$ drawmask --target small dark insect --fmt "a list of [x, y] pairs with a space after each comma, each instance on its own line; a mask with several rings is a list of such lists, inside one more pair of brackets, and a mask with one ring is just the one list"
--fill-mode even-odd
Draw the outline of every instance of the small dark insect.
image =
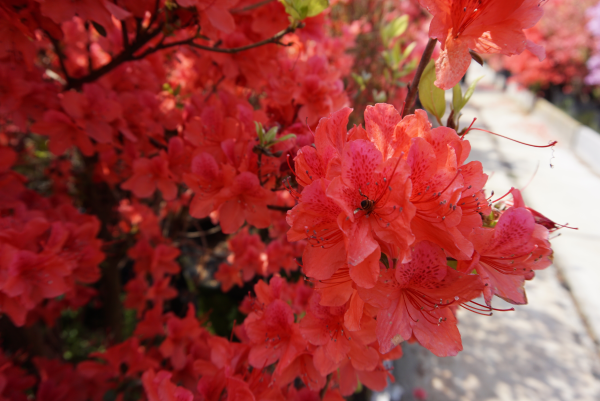
[[360, 202], [360, 206], [362, 210], [363, 210], [368, 214], [374, 210], [375, 206], [375, 201], [372, 200], [362, 193], [362, 192], [359, 188], [359, 192], [362, 197], [366, 198]]

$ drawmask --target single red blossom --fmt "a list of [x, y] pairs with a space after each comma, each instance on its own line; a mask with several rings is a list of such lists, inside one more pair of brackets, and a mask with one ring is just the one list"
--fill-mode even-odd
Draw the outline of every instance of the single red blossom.
[[228, 242], [228, 249], [232, 252], [227, 259], [229, 263], [241, 272], [243, 281], [246, 282], [250, 281], [255, 275], [266, 276], [268, 263], [265, 245], [258, 234], [249, 234], [249, 227], [244, 227], [234, 236]]
[[329, 180], [340, 174], [341, 168], [341, 156], [348, 137], [347, 132], [348, 119], [352, 109], [345, 107], [327, 117], [321, 119], [315, 131], [314, 140], [314, 146], [305, 146], [300, 149], [294, 159], [295, 165], [295, 173], [299, 184], [305, 186], [320, 178], [325, 178]]
[[298, 324], [294, 323], [294, 315], [290, 306], [280, 299], [275, 299], [262, 310], [252, 312], [243, 323], [252, 345], [248, 360], [253, 367], [261, 369], [278, 361], [275, 373], [279, 374], [293, 362], [306, 348], [306, 343], [299, 331]]
[[0, 400], [5, 401], [26, 401], [28, 398], [25, 391], [31, 388], [36, 384], [36, 379], [33, 375], [28, 375], [26, 371], [18, 366], [21, 362], [12, 355], [10, 360], [3, 352], [0, 352]]
[[[375, 285], [379, 271], [379, 261], [381, 250], [378, 241], [390, 243], [400, 250], [402, 260], [409, 254], [408, 248], [414, 239], [410, 229], [410, 222], [414, 215], [416, 209], [408, 200], [411, 190], [411, 184], [408, 179], [410, 172], [406, 163], [398, 158], [391, 158], [384, 161], [381, 152], [370, 142], [363, 140], [356, 140], [346, 144], [343, 155], [341, 175], [333, 179], [327, 190], [327, 196], [336, 202], [343, 212], [338, 219], [338, 223], [343, 233], [347, 251], [347, 260], [350, 270], [350, 276], [358, 286], [369, 288]], [[317, 238], [324, 233], [318, 231]]]
[[[100, 270], [98, 265], [104, 260], [104, 253], [100, 250], [102, 245], [102, 241], [96, 238], [100, 229], [100, 223], [95, 217], [89, 216], [85, 216], [91, 218], [80, 221], [76, 223], [77, 215], [72, 215], [68, 220], [61, 224], [53, 223], [53, 228], [44, 249], [54, 252], [62, 259], [71, 265], [72, 273], [71, 278], [82, 283], [92, 283], [97, 281], [100, 277]], [[67, 209], [65, 206], [60, 208]]]
[[461, 338], [456, 325], [457, 321], [449, 306], [468, 302], [481, 294], [483, 284], [478, 276], [461, 273], [447, 266], [445, 253], [438, 245], [422, 240], [413, 247], [412, 261], [392, 268], [383, 270], [376, 286], [371, 289], [358, 288], [361, 298], [379, 309], [377, 316], [377, 337], [380, 346], [379, 351], [385, 354], [401, 342], [410, 338], [414, 335], [419, 342], [438, 356], [456, 355], [462, 348]]
[[142, 316], [147, 307], [147, 292], [149, 288], [149, 285], [143, 274], [138, 274], [136, 277], [130, 280], [125, 284], [124, 289], [126, 293], [126, 297], [123, 305], [127, 308], [134, 309], [137, 311], [137, 316], [138, 318]]
[[348, 100], [346, 94], [343, 89], [343, 83], [339, 78], [339, 72], [332, 68], [325, 57], [316, 55], [309, 58], [306, 63], [306, 70], [301, 83], [301, 88], [298, 101], [302, 104], [298, 114], [299, 121], [307, 121], [308, 126], [314, 126], [320, 116], [326, 115], [347, 105]]
[[48, 401], [82, 400], [87, 398], [85, 383], [71, 364], [62, 363], [58, 360], [51, 360], [39, 357], [35, 357], [33, 361], [39, 373], [40, 379], [35, 396], [35, 400]]
[[174, 316], [169, 317], [166, 322], [167, 330], [167, 337], [163, 342], [159, 348], [160, 352], [165, 358], [169, 358], [174, 369], [179, 370], [183, 369], [187, 363], [189, 348], [194, 340], [204, 333], [204, 329], [202, 329], [195, 315], [195, 309], [193, 305], [189, 303], [186, 318], [180, 319]]
[[[0, 116], [11, 116], [12, 113], [20, 108], [23, 98], [32, 91], [33, 85], [27, 81], [23, 69], [11, 64], [2, 64], [0, 67], [0, 82], [3, 82], [0, 86]], [[0, 31], [0, 38], [4, 34]], [[0, 13], [2, 12], [0, 8]]]
[[256, 174], [246, 171], [237, 175], [229, 185], [223, 188], [219, 195], [224, 201], [219, 210], [219, 220], [223, 233], [230, 234], [235, 232], [243, 225], [244, 221], [258, 228], [265, 228], [270, 225], [269, 212], [267, 206], [268, 202], [274, 198], [272, 192], [262, 187]]
[[177, 185], [172, 179], [171, 173], [168, 167], [168, 161], [162, 157], [158, 156], [151, 159], [143, 158], [136, 159], [133, 163], [133, 176], [121, 184], [121, 188], [132, 191], [138, 198], [146, 198], [151, 196], [157, 188], [161, 191], [165, 200], [174, 200], [177, 196]]
[[447, 146], [447, 157], [440, 160], [436, 154], [435, 149], [428, 141], [420, 137], [412, 138], [412, 144], [408, 156], [407, 162], [411, 169], [412, 192], [410, 200], [417, 210], [415, 217], [411, 223], [411, 229], [418, 240], [426, 240], [434, 242], [442, 247], [448, 254], [457, 259], [469, 259], [473, 251], [473, 246], [463, 235], [457, 226], [462, 222], [462, 209], [457, 205], [465, 188], [464, 179], [457, 165], [456, 153], [454, 148]]
[[177, 0], [178, 4], [184, 7], [196, 7], [200, 13], [201, 19], [202, 17], [201, 23], [203, 26], [208, 24], [220, 31], [228, 34], [233, 32], [236, 26], [233, 17], [229, 11], [230, 8], [237, 3], [237, 0], [226, 0], [217, 2], [210, 0]]
[[231, 265], [227, 263], [221, 263], [217, 271], [214, 275], [214, 279], [218, 281], [221, 285], [221, 289], [223, 292], [227, 292], [231, 290], [235, 284], [239, 287], [243, 286], [242, 276], [241, 271], [239, 266], [235, 265]]
[[149, 401], [193, 401], [194, 398], [192, 392], [182, 387], [177, 386], [171, 382], [172, 373], [163, 370], [155, 373], [153, 369], [145, 371], [142, 377], [142, 383], [147, 397]]
[[143, 339], [153, 338], [157, 336], [166, 334], [163, 324], [164, 320], [163, 311], [163, 305], [157, 302], [152, 309], [147, 310], [144, 314], [143, 319], [139, 321], [133, 334]]
[[[111, 368], [113, 376], [118, 376], [122, 374], [134, 378], [139, 374], [149, 369], [154, 369], [158, 367], [158, 362], [146, 356], [146, 351], [144, 347], [140, 345], [138, 338], [133, 337], [117, 345], [110, 347], [103, 352], [94, 352], [89, 355], [93, 358], [98, 358], [106, 361]], [[122, 370], [122, 364], [128, 368], [124, 373]]]
[[320, 280], [328, 279], [341, 267], [347, 265], [347, 254], [343, 238], [343, 234], [338, 225], [338, 218], [342, 211], [339, 205], [325, 194], [330, 182], [322, 178], [313, 182], [305, 188], [300, 195], [298, 204], [291, 210], [287, 212], [287, 219], [290, 229], [286, 235], [289, 242], [306, 239], [308, 244], [305, 248], [302, 258], [304, 272], [307, 276]]
[[514, 207], [523, 207], [527, 209], [533, 216], [536, 223], [546, 228], [549, 232], [553, 232], [562, 228], [578, 229], [569, 226], [557, 223], [552, 220], [536, 210], [530, 207], [526, 206], [523, 199], [520, 191], [512, 187], [511, 192], [513, 199], [513, 203]]
[[418, 400], [427, 400], [428, 396], [428, 394], [426, 390], [420, 387], [415, 387], [413, 390], [413, 396]]
[[172, 275], [176, 274], [181, 270], [176, 260], [180, 253], [179, 249], [167, 244], [161, 243], [154, 247], [145, 239], [140, 239], [135, 245], [128, 250], [128, 256], [134, 260], [134, 270], [138, 273], [150, 273], [155, 280], [160, 280], [166, 275]]
[[437, 78], [435, 85], [445, 90], [450, 89], [458, 82], [466, 72], [471, 62], [470, 50], [483, 54], [498, 53], [510, 56], [519, 54], [528, 49], [542, 61], [545, 57], [545, 52], [543, 48], [527, 39], [523, 30], [534, 26], [544, 13], [538, 0], [420, 0], [421, 5], [427, 8], [434, 15], [430, 27], [429, 36], [440, 41], [442, 50], [436, 64], [436, 74]]
[[312, 344], [318, 347], [313, 353], [315, 366], [323, 377], [337, 369], [343, 361], [349, 360], [356, 369], [369, 371], [375, 369], [379, 361], [379, 353], [367, 345], [376, 341], [375, 331], [376, 323], [374, 319], [365, 315], [360, 330], [351, 332], [344, 324], [344, 317], [347, 307], [328, 307], [319, 305], [320, 298], [319, 294], [315, 293], [305, 316], [300, 323], [300, 330], [303, 336]]
[[326, 383], [325, 377], [319, 373], [314, 364], [314, 357], [306, 351], [292, 361], [281, 373], [277, 375], [277, 382], [280, 386], [284, 386], [292, 382], [297, 378], [300, 378], [306, 387], [314, 391], [318, 391], [324, 387]]
[[207, 216], [212, 212], [220, 207], [224, 200], [219, 195], [219, 193], [226, 183], [230, 182], [235, 175], [235, 171], [230, 165], [219, 164], [211, 154], [204, 152], [194, 157], [191, 164], [191, 173], [183, 173], [183, 179], [186, 184], [195, 194], [190, 205], [190, 214], [196, 218], [203, 218]]
[[[72, 271], [66, 262], [54, 254], [50, 253], [42, 253], [38, 254], [25, 250], [19, 250], [7, 244], [2, 244], [0, 255], [0, 291], [11, 298], [18, 298], [18, 302], [24, 310], [31, 310], [44, 299], [57, 297], [68, 291], [69, 287], [65, 279]], [[9, 308], [5, 310], [8, 314], [13, 309], [10, 302], [5, 300]], [[15, 324], [22, 325], [24, 321], [16, 321]], [[15, 317], [21, 320], [21, 313]]]
[[159, 280], [154, 280], [153, 284], [148, 290], [146, 295], [147, 299], [152, 301], [156, 304], [161, 304], [165, 301], [177, 297], [178, 293], [176, 289], [170, 286], [171, 281], [171, 277], [167, 276]]
[[110, 98], [106, 90], [97, 84], [89, 84], [83, 86], [83, 93], [77, 92], [73, 90], [62, 93], [61, 104], [63, 109], [86, 134], [99, 143], [108, 143], [112, 142], [113, 136], [115, 130], [111, 124], [116, 120], [121, 117], [121, 108], [118, 102], [114, 99]]
[[292, 310], [295, 314], [301, 314], [305, 312], [313, 291], [312, 287], [301, 281], [294, 284], [290, 283], [279, 275], [275, 275], [270, 278], [268, 285], [264, 280], [259, 281], [254, 287], [256, 298], [253, 302], [254, 306], [263, 307], [278, 299], [282, 300], [291, 306]]
[[72, 121], [70, 117], [59, 111], [53, 110], [47, 110], [44, 114], [43, 120], [35, 122], [30, 128], [32, 132], [48, 136], [50, 141], [48, 146], [51, 152], [57, 155], [62, 155], [68, 149], [75, 145], [85, 156], [91, 156], [94, 152], [94, 146], [85, 132]]
[[534, 216], [523, 206], [519, 191], [513, 188], [517, 201], [514, 206], [503, 212], [494, 228], [475, 228], [470, 237], [476, 250], [471, 261], [460, 261], [458, 266], [459, 270], [469, 272], [475, 269], [485, 285], [484, 296], [487, 304], [491, 305], [492, 296], [496, 295], [508, 302], [515, 304], [526, 304], [527, 300], [524, 288], [524, 280], [533, 278], [533, 271], [544, 269], [552, 263], [552, 252], [548, 237], [548, 229], [536, 223]]
[[302, 240], [300, 243], [290, 243], [283, 236], [270, 242], [267, 246], [266, 250], [268, 263], [267, 270], [267, 274], [274, 274], [279, 273], [281, 269], [285, 270], [288, 274], [298, 269], [298, 265], [296, 261], [296, 258], [302, 255], [302, 249], [305, 244]]
[[387, 385], [389, 380], [393, 382], [394, 378], [381, 363], [374, 369], [370, 371], [364, 371], [355, 369], [351, 362], [347, 361], [335, 372], [333, 374], [333, 379], [334, 383], [338, 383], [341, 395], [346, 397], [354, 394], [359, 384], [360, 383], [375, 391], [383, 391]]
[[[36, 53], [36, 48], [34, 40], [35, 34], [34, 30], [24, 24], [29, 16], [28, 8], [24, 8], [17, 12], [8, 4], [0, 4], [0, 20], [2, 20], [2, 24], [0, 24], [0, 59], [13, 58], [20, 53], [22, 54], [22, 60], [26, 63], [28, 68], [33, 67]], [[6, 83], [10, 86], [12, 83]]]

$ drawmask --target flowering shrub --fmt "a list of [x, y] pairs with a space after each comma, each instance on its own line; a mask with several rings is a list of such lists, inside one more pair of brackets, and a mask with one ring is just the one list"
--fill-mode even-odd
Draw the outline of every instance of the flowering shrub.
[[598, 3], [594, 0], [573, 1], [565, 0], [554, 0], [544, 7], [545, 11], [544, 16], [535, 26], [525, 31], [527, 37], [545, 48], [546, 58], [540, 62], [533, 54], [526, 52], [517, 57], [504, 58], [498, 63], [511, 72], [512, 79], [527, 87], [533, 87], [546, 89], [549, 85], [559, 85], [568, 91], [575, 85], [581, 85], [581, 78], [587, 75], [586, 63], [594, 47], [594, 43], [589, 32], [581, 28], [586, 22], [586, 10], [592, 5]]
[[[524, 282], [552, 262], [548, 233], [559, 226], [525, 205], [517, 189], [510, 190], [511, 202], [485, 195], [486, 176], [479, 161], [466, 162], [471, 146], [456, 121], [472, 93], [457, 86], [472, 50], [512, 54], [537, 47], [488, 42], [484, 27], [502, 2], [493, 1], [487, 14], [467, 1], [421, 1], [435, 9], [429, 42], [425, 45], [425, 14], [413, 4], [391, 11], [391, 2], [329, 2], [322, 0], [144, 0], [10, 0], [0, 5], [0, 308], [3, 332], [0, 356], [0, 396], [7, 399], [74, 400], [340, 400], [363, 386], [380, 391], [393, 379], [386, 362], [402, 357], [402, 341], [416, 341], [439, 356], [455, 355], [463, 348], [455, 314], [459, 306], [479, 314], [491, 314], [494, 295], [514, 304], [526, 304]], [[413, 109], [418, 87], [422, 104], [440, 123], [446, 106], [443, 90], [434, 86], [453, 87], [452, 113], [446, 127], [433, 127], [425, 110]], [[542, 14], [528, 1], [510, 15], [519, 35]], [[444, 45], [435, 69], [429, 62], [437, 39]], [[350, 103], [364, 111], [364, 125], [347, 126], [363, 119], [349, 107]], [[456, 21], [468, 40], [449, 33]], [[509, 20], [500, 18], [496, 28], [503, 33]]]
[[600, 84], [600, 56], [597, 54], [600, 47], [599, 39], [600, 35], [600, 3], [590, 7], [586, 10], [586, 14], [589, 20], [586, 26], [593, 37], [595, 42], [595, 46], [592, 57], [587, 61], [587, 65], [589, 72], [585, 79], [585, 83], [591, 85], [596, 85]]

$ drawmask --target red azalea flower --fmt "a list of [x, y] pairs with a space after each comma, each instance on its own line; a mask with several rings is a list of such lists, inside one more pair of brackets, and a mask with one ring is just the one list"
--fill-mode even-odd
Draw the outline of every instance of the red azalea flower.
[[165, 371], [160, 371], [155, 374], [154, 370], [150, 369], [142, 375], [142, 382], [144, 389], [149, 401], [193, 401], [194, 398], [192, 393], [188, 390], [184, 388], [176, 386], [171, 380], [172, 373]]
[[[533, 271], [546, 268], [552, 263], [551, 256], [552, 252], [548, 237], [548, 230], [541, 225], [535, 223], [535, 217], [520, 202], [503, 212], [494, 228], [476, 228], [469, 237], [474, 244], [475, 250], [472, 261], [460, 261], [459, 269], [468, 273], [475, 269], [485, 284], [484, 295], [487, 304], [490, 305], [494, 294], [509, 302], [515, 304], [526, 304], [527, 300], [524, 288], [524, 280], [533, 278]], [[515, 189], [516, 199], [520, 199], [520, 193]]]
[[290, 306], [280, 299], [275, 299], [262, 310], [251, 313], [243, 323], [252, 345], [248, 360], [253, 367], [261, 369], [279, 361], [275, 371], [277, 375], [291, 364], [306, 348], [306, 343], [299, 331], [299, 327], [294, 321], [294, 315]]
[[327, 197], [326, 191], [330, 183], [327, 179], [318, 179], [303, 189], [299, 196], [298, 203], [292, 210], [287, 212], [287, 219], [290, 229], [287, 234], [288, 241], [296, 241], [306, 239], [308, 243], [304, 251], [302, 259], [304, 267], [304, 273], [308, 276], [320, 280], [329, 279], [338, 269], [346, 264], [347, 256], [342, 232], [339, 228], [337, 220], [342, 210], [331, 198]]
[[300, 331], [309, 342], [317, 347], [313, 354], [315, 367], [324, 376], [337, 369], [343, 361], [349, 360], [355, 369], [366, 371], [374, 370], [379, 362], [379, 355], [375, 349], [369, 347], [368, 345], [376, 341], [375, 332], [376, 323], [374, 319], [364, 314], [361, 331], [351, 331], [344, 325], [344, 318], [347, 307], [328, 307], [319, 305], [320, 297], [317, 292], [312, 299], [306, 315], [300, 323]]
[[[342, 161], [341, 175], [333, 179], [327, 190], [327, 196], [337, 203], [344, 213], [338, 218], [338, 224], [343, 231], [351, 277], [358, 286], [369, 288], [375, 285], [379, 271], [379, 260], [381, 252], [378, 240], [389, 243], [398, 249], [402, 255], [408, 254], [408, 247], [414, 239], [409, 227], [415, 212], [414, 206], [407, 201], [412, 187], [408, 178], [409, 170], [405, 162], [397, 158], [391, 158], [384, 161], [381, 152], [370, 142], [361, 139], [350, 142], [345, 146]], [[317, 238], [324, 233], [318, 232]]]
[[191, 173], [183, 173], [183, 179], [187, 186], [193, 191], [195, 195], [190, 205], [190, 214], [194, 217], [199, 218], [203, 218], [207, 216], [221, 205], [223, 200], [218, 194], [225, 184], [231, 181], [235, 175], [235, 171], [231, 166], [224, 164], [219, 164], [211, 154], [203, 152], [198, 155], [192, 160], [191, 169]]
[[427, 241], [421, 241], [413, 248], [412, 261], [383, 271], [376, 286], [371, 289], [359, 289], [359, 294], [365, 301], [379, 308], [377, 316], [377, 336], [380, 346], [380, 352], [386, 353], [399, 343], [414, 336], [421, 344], [439, 356], [455, 355], [463, 348], [455, 316], [448, 306], [468, 302], [481, 294], [483, 286], [479, 277], [458, 272], [447, 266], [445, 254], [439, 246]]
[[121, 184], [121, 188], [132, 191], [138, 198], [146, 198], [151, 196], [155, 191], [157, 187], [162, 193], [165, 200], [174, 200], [177, 196], [177, 185], [172, 180], [172, 176], [168, 166], [168, 161], [162, 157], [158, 156], [151, 159], [143, 158], [136, 159], [133, 163], [133, 176]]
[[266, 204], [274, 197], [270, 191], [261, 186], [257, 175], [247, 171], [241, 173], [235, 177], [231, 183], [223, 189], [219, 195], [224, 201], [219, 210], [219, 220], [223, 233], [230, 234], [235, 232], [242, 226], [245, 221], [258, 228], [265, 228], [270, 225], [269, 212]]
[[435, 85], [445, 90], [450, 89], [458, 82], [466, 72], [471, 62], [470, 49], [479, 53], [499, 53], [510, 56], [519, 54], [528, 49], [542, 60], [546, 57], [544, 49], [527, 39], [523, 30], [532, 27], [541, 18], [543, 11], [540, 5], [540, 0], [420, 0], [421, 5], [427, 8], [434, 16], [430, 26], [429, 36], [440, 40], [442, 50], [436, 64], [436, 74], [437, 78]]

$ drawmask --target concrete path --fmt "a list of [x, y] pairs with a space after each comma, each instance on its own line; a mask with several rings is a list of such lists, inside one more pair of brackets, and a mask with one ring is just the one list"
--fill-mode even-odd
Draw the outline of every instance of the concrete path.
[[[525, 284], [529, 303], [511, 312], [496, 313], [491, 317], [478, 316], [462, 309], [458, 314], [464, 349], [456, 358], [438, 358], [418, 345], [404, 344], [405, 356], [396, 363], [395, 375], [404, 393], [400, 400], [413, 400], [412, 391], [416, 386], [426, 390], [430, 401], [454, 400], [467, 401], [551, 401], [600, 401], [600, 359], [596, 340], [600, 338], [600, 199], [600, 178], [593, 166], [595, 150], [577, 137], [579, 125], [563, 113], [543, 101], [536, 103], [530, 94], [514, 90], [502, 91], [490, 70], [469, 70], [469, 79], [486, 74], [461, 119], [462, 127], [477, 117], [476, 126], [528, 143], [542, 145], [554, 140], [560, 141], [554, 150], [530, 148], [483, 132], [474, 132], [467, 136], [473, 147], [471, 160], [481, 160], [490, 179], [486, 188], [502, 195], [513, 186], [522, 189], [527, 204], [555, 221], [577, 227], [578, 231], [563, 229], [560, 236], [552, 240], [555, 256], [555, 265], [538, 273], [534, 280]], [[587, 151], [585, 157], [578, 156], [576, 146]], [[500, 308], [507, 304], [499, 300], [494, 306]]]

